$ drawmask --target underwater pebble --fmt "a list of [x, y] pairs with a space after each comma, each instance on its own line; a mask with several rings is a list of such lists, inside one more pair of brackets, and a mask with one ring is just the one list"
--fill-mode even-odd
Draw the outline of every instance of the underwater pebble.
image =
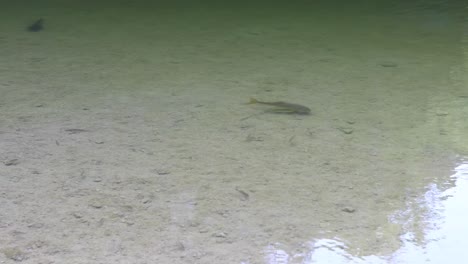
[[19, 163], [19, 159], [11, 159], [3, 162], [5, 166], [9, 166], [18, 165]]
[[83, 218], [83, 215], [79, 212], [73, 212], [72, 215], [76, 218], [78, 219]]
[[347, 213], [353, 213], [357, 210], [355, 208], [348, 206], [343, 208], [340, 210]]
[[37, 229], [45, 227], [44, 226], [44, 224], [42, 223], [36, 223], [28, 225], [29, 228]]
[[128, 226], [131, 226], [135, 224], [135, 222], [126, 218], [125, 218], [120, 221]]
[[187, 248], [186, 244], [182, 241], [178, 241], [177, 243], [176, 241], [175, 247], [174, 245], [175, 250], [181, 251], [185, 251], [186, 247]]
[[201, 224], [199, 222], [191, 220], [190, 222], [189, 220], [189, 226], [192, 227], [197, 227]]
[[158, 170], [157, 173], [159, 175], [166, 175], [170, 174], [170, 172], [165, 170]]
[[101, 201], [97, 200], [92, 200], [89, 202], [89, 206], [93, 207], [94, 208], [99, 209], [103, 207], [103, 205]]
[[338, 128], [339, 130], [345, 134], [351, 134], [355, 131], [351, 128], [345, 128], [341, 127], [343, 128]]
[[214, 237], [222, 238], [226, 238], [227, 237], [227, 233], [223, 232], [221, 232], [213, 234]]
[[2, 250], [2, 252], [5, 256], [6, 258], [19, 262], [27, 259], [25, 252], [16, 247], [12, 248], [6, 248]]
[[228, 238], [228, 234], [224, 232], [218, 232], [220, 233], [216, 233], [212, 235], [215, 239], [216, 237], [215, 242], [218, 243], [232, 243]]
[[26, 248], [27, 250], [31, 250], [43, 248], [43, 247], [47, 246], [47, 242], [40, 240], [35, 240], [37, 241], [33, 241], [29, 243], [28, 244]]
[[145, 198], [140, 201], [144, 204], [151, 203], [152, 201], [153, 200], [149, 198]]
[[198, 230], [200, 234], [201, 233], [205, 233], [209, 232], [208, 228], [204, 227], [202, 227]]

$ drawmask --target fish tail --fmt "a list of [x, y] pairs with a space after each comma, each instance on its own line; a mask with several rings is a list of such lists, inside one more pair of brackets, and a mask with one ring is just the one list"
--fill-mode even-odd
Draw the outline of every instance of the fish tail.
[[257, 102], [259, 101], [254, 98], [250, 98], [249, 104], [254, 104], [259, 103]]

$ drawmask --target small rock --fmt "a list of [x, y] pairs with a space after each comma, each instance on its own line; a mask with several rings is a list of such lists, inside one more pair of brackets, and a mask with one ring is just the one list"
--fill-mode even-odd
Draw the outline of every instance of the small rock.
[[73, 212], [72, 214], [75, 218], [79, 219], [83, 217], [83, 215], [79, 212]]
[[29, 228], [38, 229], [44, 227], [44, 224], [42, 223], [36, 223], [28, 225]]
[[166, 175], [170, 174], [170, 172], [166, 170], [156, 170], [156, 173], [159, 175]]
[[135, 224], [135, 222], [129, 219], [125, 218], [121, 220], [121, 222], [126, 224], [127, 226], [131, 226]]
[[144, 204], [147, 204], [152, 202], [152, 199], [148, 198], [144, 198], [140, 201]]
[[218, 243], [227, 243], [229, 241], [227, 233], [223, 232], [218, 232], [220, 233], [216, 233], [212, 235], [215, 239], [215, 242]]
[[187, 247], [183, 241], [178, 241], [175, 245], [175, 249], [181, 251], [185, 251]]
[[11, 166], [18, 165], [19, 163], [19, 159], [11, 159], [3, 162], [5, 166]]
[[48, 245], [47, 244], [45, 241], [40, 240], [36, 240], [34, 241], [33, 241], [29, 243], [28, 244], [26, 248], [27, 250], [31, 250], [43, 248], [43, 247]]
[[340, 210], [347, 213], [353, 213], [357, 210], [355, 208], [348, 206], [343, 208]]
[[2, 250], [2, 252], [5, 256], [6, 258], [19, 262], [27, 259], [25, 252], [24, 252], [17, 247], [13, 247], [15, 248], [6, 248]]
[[190, 222], [189, 220], [189, 226], [193, 227], [197, 227], [201, 224], [199, 222], [191, 220]]
[[202, 227], [199, 229], [199, 233], [206, 233], [210, 231], [206, 228], [206, 227]]
[[99, 209], [103, 207], [103, 205], [101, 201], [94, 199], [95, 200], [91, 200], [89, 203], [89, 207], [90, 206], [94, 208]]
[[214, 237], [221, 238], [226, 238], [227, 237], [227, 233], [223, 232], [221, 232], [213, 234]]
[[351, 128], [343, 127], [339, 128], [338, 129], [345, 134], [351, 134], [355, 131]]

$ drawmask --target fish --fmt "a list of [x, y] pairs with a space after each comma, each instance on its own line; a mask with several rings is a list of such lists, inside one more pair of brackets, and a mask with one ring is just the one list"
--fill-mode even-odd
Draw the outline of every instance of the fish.
[[250, 98], [249, 104], [259, 104], [272, 106], [275, 108], [268, 109], [267, 112], [275, 113], [288, 114], [309, 115], [310, 115], [311, 111], [311, 109], [305, 106], [297, 104], [280, 101], [274, 102], [268, 102], [260, 101], [256, 99], [252, 98]]
[[42, 30], [43, 30], [44, 26], [44, 19], [42, 18], [39, 19], [34, 22], [34, 23], [27, 27], [27, 30], [31, 32], [38, 32]]

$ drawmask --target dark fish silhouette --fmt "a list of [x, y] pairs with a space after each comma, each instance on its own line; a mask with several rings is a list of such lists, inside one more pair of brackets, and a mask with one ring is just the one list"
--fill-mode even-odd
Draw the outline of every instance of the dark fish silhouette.
[[36, 32], [40, 31], [44, 29], [44, 20], [45, 19], [41, 18], [39, 19], [29, 26], [27, 28], [28, 31], [32, 32]]
[[292, 114], [309, 115], [311, 111], [308, 107], [302, 105], [285, 102], [281, 101], [273, 102], [265, 102], [259, 101], [253, 98], [251, 98], [249, 104], [261, 104], [265, 105], [274, 106], [275, 107], [266, 111], [268, 112], [275, 113]]

